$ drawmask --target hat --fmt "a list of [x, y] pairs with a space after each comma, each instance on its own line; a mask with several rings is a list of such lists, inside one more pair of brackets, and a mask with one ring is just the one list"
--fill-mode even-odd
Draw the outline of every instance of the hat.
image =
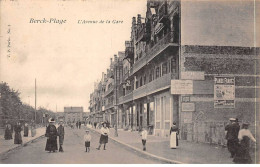
[[89, 130], [85, 130], [85, 132], [89, 132]]
[[55, 122], [54, 118], [50, 118], [49, 121], [49, 123], [54, 123]]
[[236, 121], [236, 119], [234, 118], [229, 118], [230, 121]]
[[245, 122], [242, 124], [246, 126], [250, 125], [250, 123], [246, 122]]

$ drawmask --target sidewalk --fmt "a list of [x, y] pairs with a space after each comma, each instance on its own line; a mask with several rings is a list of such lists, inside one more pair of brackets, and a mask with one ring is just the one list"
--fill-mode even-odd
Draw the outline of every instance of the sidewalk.
[[0, 136], [0, 155], [1, 155], [9, 151], [22, 146], [32, 141], [33, 140], [38, 138], [45, 134], [46, 127], [45, 129], [45, 127], [41, 127], [36, 129], [36, 135], [33, 137], [31, 137], [31, 134], [29, 130], [29, 134], [28, 137], [23, 137], [23, 130], [22, 133], [22, 139], [23, 143], [22, 145], [20, 144], [14, 144], [14, 133], [13, 135], [13, 139], [9, 140], [5, 140], [3, 135]]
[[[118, 137], [114, 137], [115, 129], [110, 129], [110, 133], [109, 138], [133, 148], [138, 151], [156, 158], [163, 159], [171, 163], [176, 163], [195, 164], [199, 163], [204, 164], [233, 164], [232, 159], [233, 158], [229, 158], [230, 154], [227, 149], [220, 146], [213, 146], [208, 144], [200, 143], [195, 143], [182, 140], [179, 140], [179, 147], [176, 149], [170, 149], [169, 144], [169, 138], [165, 138], [161, 137], [148, 135], [147, 142], [147, 148], [146, 152], [142, 151], [142, 147], [141, 138], [137, 131], [131, 132], [130, 131], [118, 130]], [[99, 129], [95, 129], [91, 129], [99, 132]], [[254, 160], [254, 154], [250, 157]]]

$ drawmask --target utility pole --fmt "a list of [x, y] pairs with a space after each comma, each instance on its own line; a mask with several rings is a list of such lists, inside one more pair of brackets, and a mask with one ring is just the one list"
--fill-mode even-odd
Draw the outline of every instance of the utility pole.
[[36, 86], [36, 77], [35, 80], [35, 124], [36, 122], [36, 96], [37, 98], [36, 89], [37, 91]]
[[118, 137], [118, 130], [117, 132], [118, 128], [117, 130], [118, 126], [118, 112], [117, 97], [117, 70], [118, 62], [116, 62], [115, 65], [115, 76], [114, 74], [115, 78], [114, 76], [115, 82], [115, 103], [116, 117], [115, 132], [114, 136], [117, 137]]

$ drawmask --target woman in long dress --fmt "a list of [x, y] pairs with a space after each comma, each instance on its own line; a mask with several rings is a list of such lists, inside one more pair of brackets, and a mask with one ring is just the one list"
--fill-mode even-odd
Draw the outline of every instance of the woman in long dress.
[[34, 121], [32, 119], [31, 128], [31, 135], [33, 138], [36, 134], [36, 126]]
[[100, 129], [101, 135], [99, 143], [100, 143], [98, 148], [96, 149], [100, 150], [101, 145], [104, 144], [104, 150], [106, 150], [105, 146], [106, 148], [106, 143], [108, 143], [108, 140], [109, 128], [107, 128], [106, 123], [103, 123], [103, 127]]
[[240, 143], [237, 150], [236, 154], [233, 160], [233, 162], [240, 164], [247, 164], [252, 163], [252, 161], [250, 155], [250, 139], [254, 142], [256, 142], [256, 140], [253, 136], [249, 129], [248, 128], [249, 124], [248, 123], [244, 123], [242, 126], [242, 128], [239, 132], [238, 137]]
[[14, 144], [22, 144], [22, 138], [21, 134], [22, 128], [20, 122], [18, 121], [16, 125], [14, 127], [15, 135], [14, 140]]
[[50, 151], [56, 152], [57, 149], [58, 151], [57, 139], [58, 133], [55, 125], [54, 124], [55, 120], [51, 118], [49, 121], [49, 124], [46, 130], [46, 134], [44, 135], [47, 137], [46, 148], [45, 146], [45, 151], [47, 151], [52, 152]]
[[29, 130], [28, 125], [29, 124], [25, 123], [24, 128], [24, 137], [28, 137], [28, 132]]
[[170, 148], [172, 149], [176, 149], [178, 145], [178, 140], [177, 135], [179, 134], [179, 130], [175, 122], [173, 122], [173, 124], [170, 130]]
[[5, 132], [4, 136], [5, 140], [8, 140], [12, 139], [12, 129], [11, 124], [7, 123], [5, 127]]

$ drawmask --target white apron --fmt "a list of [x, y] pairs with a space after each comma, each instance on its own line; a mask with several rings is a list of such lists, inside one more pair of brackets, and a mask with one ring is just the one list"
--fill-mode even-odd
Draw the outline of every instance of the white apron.
[[177, 136], [176, 132], [171, 132], [170, 141], [170, 148], [176, 148], [176, 134]]

